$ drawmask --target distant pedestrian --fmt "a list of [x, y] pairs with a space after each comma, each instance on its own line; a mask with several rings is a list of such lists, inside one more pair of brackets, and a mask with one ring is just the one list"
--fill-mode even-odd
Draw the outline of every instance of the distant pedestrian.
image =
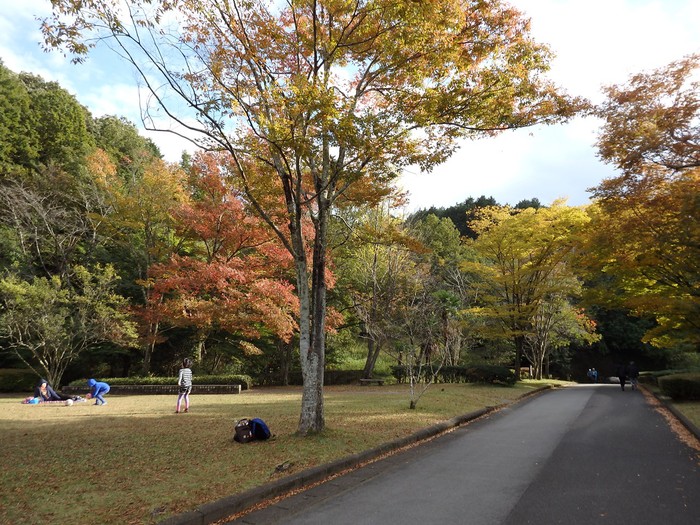
[[638, 368], [634, 361], [631, 361], [627, 368], [627, 374], [630, 379], [631, 385], [632, 390], [636, 390], [638, 386], [639, 369]]
[[587, 374], [589, 378], [593, 383], [597, 383], [598, 377], [598, 373], [596, 369], [595, 368], [591, 368], [590, 370], [589, 368], [588, 374]]
[[103, 382], [99, 382], [94, 379], [89, 379], [87, 383], [91, 390], [90, 394], [87, 395], [88, 399], [95, 398], [95, 405], [106, 405], [107, 403], [103, 396], [110, 391], [110, 387], [107, 383]]
[[624, 363], [620, 363], [617, 368], [617, 376], [620, 382], [621, 390], [624, 391], [625, 389], [625, 385], [627, 378], [627, 371], [626, 367]]
[[192, 361], [188, 358], [183, 359], [183, 368], [179, 369], [178, 382], [178, 398], [175, 413], [180, 413], [183, 398], [185, 402], [184, 412], [188, 412], [189, 408], [189, 397], [192, 387], [192, 373], [191, 369]]

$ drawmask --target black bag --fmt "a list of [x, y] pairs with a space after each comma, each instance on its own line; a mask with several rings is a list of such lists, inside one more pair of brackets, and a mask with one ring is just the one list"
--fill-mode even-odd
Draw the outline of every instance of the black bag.
[[250, 420], [246, 418], [236, 421], [234, 429], [234, 435], [233, 439], [238, 442], [242, 443], [246, 443], [255, 439], [252, 430]]

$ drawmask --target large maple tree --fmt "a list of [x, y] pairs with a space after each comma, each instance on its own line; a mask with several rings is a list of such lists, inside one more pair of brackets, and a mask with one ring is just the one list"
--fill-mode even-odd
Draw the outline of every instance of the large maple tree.
[[[379, 198], [406, 165], [415, 164], [427, 171], [451, 155], [461, 138], [482, 136], [543, 122], [558, 122], [573, 115], [582, 105], [564, 96], [544, 78], [550, 58], [549, 50], [531, 39], [527, 19], [502, 1], [462, 0], [399, 2], [392, 0], [290, 0], [286, 2], [223, 0], [52, 0], [53, 15], [42, 23], [47, 47], [71, 51], [80, 62], [95, 43], [106, 41], [135, 66], [156, 107], [181, 124], [178, 129], [204, 148], [227, 152], [230, 172], [238, 178], [249, 202], [274, 230], [294, 259], [299, 309], [300, 358], [304, 384], [299, 429], [301, 435], [324, 429], [323, 379], [325, 362], [327, 237], [331, 213], [336, 206]], [[145, 108], [145, 122], [155, 128], [175, 129], [150, 117], [156, 114]], [[313, 235], [304, 233], [308, 222]]]
[[297, 330], [296, 314], [298, 302], [288, 278], [292, 275], [291, 257], [268, 227], [257, 217], [248, 212], [242, 195], [231, 185], [222, 171], [216, 154], [196, 154], [191, 164], [189, 186], [193, 197], [174, 210], [178, 236], [181, 240], [180, 253], [172, 256], [167, 262], [153, 264], [149, 270], [149, 286], [151, 290], [144, 314], [153, 320], [163, 319], [174, 325], [191, 327], [197, 334], [196, 350], [201, 360], [207, 338], [214, 330], [221, 330], [241, 339], [241, 349], [248, 351], [254, 347], [248, 339], [255, 339], [264, 334], [272, 334], [287, 342]]

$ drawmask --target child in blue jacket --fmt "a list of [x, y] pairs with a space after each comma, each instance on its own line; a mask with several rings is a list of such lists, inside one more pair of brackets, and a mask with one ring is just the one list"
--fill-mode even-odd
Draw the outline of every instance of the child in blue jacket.
[[103, 382], [99, 382], [94, 379], [89, 379], [87, 383], [91, 390], [89, 397], [95, 398], [95, 405], [106, 405], [107, 403], [103, 396], [110, 391], [110, 387], [107, 383]]

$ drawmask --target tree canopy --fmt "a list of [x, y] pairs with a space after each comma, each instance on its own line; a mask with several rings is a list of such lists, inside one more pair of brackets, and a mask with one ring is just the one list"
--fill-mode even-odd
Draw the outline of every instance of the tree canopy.
[[599, 294], [597, 300], [624, 306], [641, 316], [654, 316], [658, 325], [647, 332], [645, 340], [661, 347], [698, 349], [700, 344], [700, 250], [700, 126], [700, 84], [694, 77], [700, 69], [700, 55], [691, 55], [652, 72], [635, 75], [625, 85], [607, 87], [608, 100], [596, 110], [606, 120], [598, 143], [601, 157], [619, 167], [621, 175], [603, 182], [593, 190], [597, 205], [591, 209], [593, 223], [589, 248], [594, 268], [610, 276], [606, 293]]
[[[518, 370], [528, 339], [542, 345], [547, 337], [555, 336], [551, 323], [556, 318], [548, 313], [551, 304], [559, 304], [558, 313], [562, 312], [561, 304], [566, 304], [578, 294], [581, 286], [572, 269], [571, 262], [575, 246], [573, 237], [587, 225], [588, 217], [582, 209], [568, 207], [559, 202], [548, 208], [516, 210], [508, 207], [485, 208], [471, 225], [479, 236], [470, 243], [480, 257], [479, 261], [466, 263], [468, 268], [482, 276], [479, 285], [481, 289], [480, 302], [472, 309], [487, 320], [486, 328], [494, 338], [500, 336], [513, 341], [515, 352], [515, 366]], [[538, 359], [532, 364], [539, 370], [546, 352], [543, 346], [536, 353]]]

